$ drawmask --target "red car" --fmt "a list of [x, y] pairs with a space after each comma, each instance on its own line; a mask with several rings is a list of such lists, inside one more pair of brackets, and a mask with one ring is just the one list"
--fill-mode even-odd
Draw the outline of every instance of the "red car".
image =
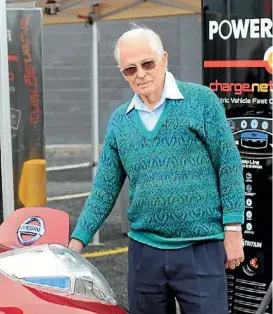
[[17, 210], [4, 221], [0, 227], [0, 314], [76, 314], [124, 314], [129, 313], [118, 305], [114, 293], [103, 276], [97, 268], [77, 253], [67, 248], [69, 232], [69, 218], [67, 214], [58, 210], [46, 208], [23, 208]]

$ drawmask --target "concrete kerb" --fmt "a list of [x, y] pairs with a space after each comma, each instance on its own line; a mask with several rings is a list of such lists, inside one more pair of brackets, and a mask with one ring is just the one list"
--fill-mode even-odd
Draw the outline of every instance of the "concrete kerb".
[[92, 145], [46, 145], [45, 150], [46, 163], [47, 171], [47, 177], [49, 181], [63, 181], [67, 180], [78, 181], [87, 180], [89, 181], [92, 176]]
[[86, 156], [88, 160], [90, 160], [92, 156], [92, 145], [82, 144], [58, 144], [54, 145], [46, 145], [45, 148], [46, 157], [48, 158], [53, 157], [74, 157], [78, 156], [80, 157], [84, 157]]

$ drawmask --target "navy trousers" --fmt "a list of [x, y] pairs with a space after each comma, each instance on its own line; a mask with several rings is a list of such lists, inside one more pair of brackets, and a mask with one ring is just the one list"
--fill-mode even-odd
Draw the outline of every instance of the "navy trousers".
[[130, 239], [128, 258], [128, 288], [129, 310], [130, 314], [176, 314], [175, 297], [179, 304], [181, 313], [186, 314], [228, 314], [227, 279], [224, 265], [226, 258], [226, 252], [222, 241], [211, 241], [201, 242], [181, 249], [169, 250], [158, 249], [138, 242]]

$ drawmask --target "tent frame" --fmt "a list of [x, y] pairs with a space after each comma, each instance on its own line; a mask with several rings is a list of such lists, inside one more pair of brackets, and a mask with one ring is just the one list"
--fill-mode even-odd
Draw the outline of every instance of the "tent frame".
[[[150, 2], [151, 3], [161, 5], [178, 9], [181, 9], [190, 11], [197, 12], [196, 8], [192, 7], [193, 6], [183, 4], [179, 4], [171, 3], [165, 0], [138, 0], [137, 2], [130, 4], [102, 15], [97, 15], [96, 18], [98, 20], [104, 19], [104, 18], [112, 16], [116, 14], [120, 13], [137, 6], [141, 5], [141, 4]], [[93, 7], [96, 7], [96, 5], [93, 5]], [[201, 13], [201, 12], [202, 11], [198, 12]]]

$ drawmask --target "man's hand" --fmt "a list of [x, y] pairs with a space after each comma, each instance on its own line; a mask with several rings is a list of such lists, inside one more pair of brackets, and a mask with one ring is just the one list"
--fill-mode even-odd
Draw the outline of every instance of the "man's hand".
[[225, 231], [224, 247], [225, 247], [226, 252], [227, 256], [227, 260], [225, 264], [225, 268], [234, 269], [235, 269], [235, 267], [239, 266], [242, 261], [243, 263], [244, 257], [242, 233], [243, 232]]
[[69, 244], [69, 248], [79, 253], [81, 252], [84, 246], [83, 246], [82, 242], [76, 239], [71, 239], [70, 243]]

